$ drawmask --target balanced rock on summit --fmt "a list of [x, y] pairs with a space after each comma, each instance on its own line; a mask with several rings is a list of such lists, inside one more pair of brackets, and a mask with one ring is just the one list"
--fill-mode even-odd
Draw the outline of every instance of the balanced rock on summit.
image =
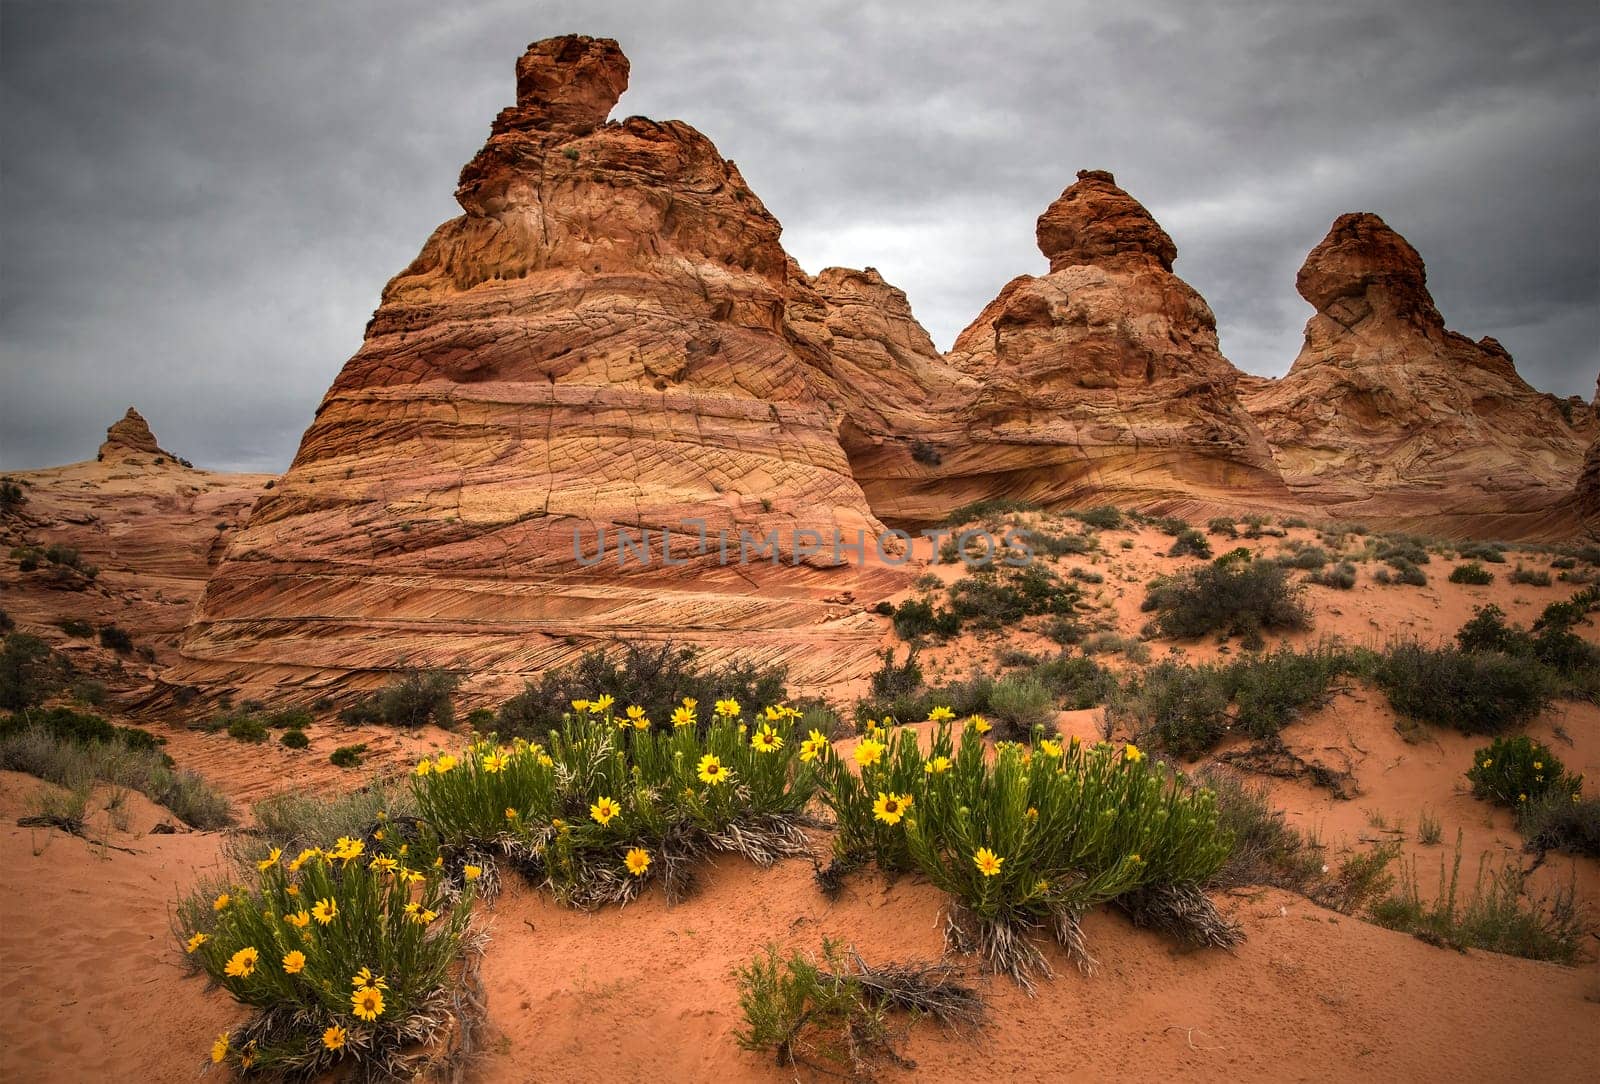
[[1518, 374], [1507, 351], [1491, 337], [1475, 342], [1446, 328], [1428, 290], [1423, 259], [1408, 242], [1373, 213], [1343, 214], [1308, 256], [1297, 277], [1297, 289], [1317, 310], [1306, 325], [1304, 345], [1289, 372], [1280, 380], [1256, 382], [1244, 400], [1267, 436], [1284, 479], [1302, 502], [1326, 506], [1330, 515], [1415, 524], [1444, 532], [1471, 531], [1492, 537], [1563, 531], [1571, 527], [1567, 503], [1588, 439], [1581, 430], [1589, 415], [1568, 420], [1558, 400], [1533, 390]]
[[[437, 228], [417, 258], [387, 285], [362, 345], [327, 392], [288, 472], [264, 498], [213, 578], [186, 638], [176, 680], [313, 682], [410, 666], [449, 665], [499, 687], [613, 639], [680, 639], [763, 662], [788, 662], [800, 685], [840, 664], [870, 667], [875, 622], [838, 600], [867, 585], [882, 595], [905, 578], [895, 571], [829, 568], [830, 560], [796, 553], [797, 531], [875, 536], [879, 529], [808, 375], [813, 359], [783, 332], [789, 270], [778, 223], [706, 137], [680, 121], [606, 120], [628, 80], [629, 64], [614, 41], [571, 36], [532, 44], [517, 66], [517, 104], [498, 115], [484, 149], [463, 169], [456, 196], [465, 213]], [[618, 567], [617, 529], [651, 532], [652, 564]], [[780, 563], [737, 564], [740, 531], [761, 538], [778, 531]], [[721, 564], [716, 532], [728, 531], [736, 556]], [[673, 566], [661, 562], [661, 532], [673, 532]], [[603, 530], [609, 538], [606, 561], [592, 564]], [[819, 639], [863, 650], [818, 652]], [[699, 546], [694, 521], [702, 521], [711, 545]]]

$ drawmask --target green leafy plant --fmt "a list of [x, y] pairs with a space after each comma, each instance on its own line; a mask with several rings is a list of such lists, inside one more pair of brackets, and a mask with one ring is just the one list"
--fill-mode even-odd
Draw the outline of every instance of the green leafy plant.
[[1310, 613], [1302, 599], [1303, 588], [1289, 584], [1283, 567], [1267, 559], [1235, 560], [1224, 558], [1174, 576], [1159, 578], [1151, 584], [1142, 608], [1156, 613], [1156, 625], [1164, 635], [1180, 638], [1192, 638], [1218, 631], [1259, 641], [1262, 631], [1307, 629], [1311, 624]]
[[358, 767], [363, 763], [368, 746], [364, 743], [337, 747], [329, 756], [329, 762], [338, 768], [353, 768]]
[[1472, 766], [1466, 773], [1475, 796], [1515, 809], [1550, 792], [1570, 797], [1580, 791], [1581, 781], [1567, 774], [1563, 764], [1548, 747], [1524, 734], [1496, 738], [1490, 745], [1474, 751]]
[[1474, 585], [1486, 585], [1492, 583], [1494, 579], [1493, 574], [1477, 562], [1470, 562], [1458, 566], [1452, 570], [1448, 578], [1451, 583]]

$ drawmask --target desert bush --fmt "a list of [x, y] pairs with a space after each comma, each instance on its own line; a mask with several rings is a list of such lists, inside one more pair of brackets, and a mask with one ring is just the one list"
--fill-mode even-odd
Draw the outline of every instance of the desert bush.
[[1376, 661], [1373, 676], [1397, 712], [1423, 722], [1452, 727], [1466, 733], [1495, 734], [1527, 724], [1551, 702], [1553, 684], [1544, 668], [1499, 652], [1463, 651], [1455, 647], [1429, 648], [1419, 643], [1402, 641], [1391, 644]]
[[1552, 578], [1549, 572], [1544, 570], [1527, 569], [1519, 562], [1509, 574], [1510, 583], [1546, 587], [1552, 585]]
[[1151, 584], [1142, 608], [1155, 611], [1157, 628], [1165, 635], [1177, 638], [1192, 638], [1218, 631], [1245, 637], [1246, 643], [1259, 642], [1261, 632], [1271, 630], [1298, 630], [1310, 627], [1311, 616], [1302, 599], [1303, 589], [1290, 584], [1283, 568], [1271, 560], [1257, 559], [1245, 561], [1224, 559], [1188, 570], [1175, 576], [1161, 577]]
[[1466, 774], [1475, 796], [1516, 809], [1553, 791], [1569, 799], [1579, 791], [1580, 783], [1576, 778], [1569, 776], [1560, 760], [1543, 744], [1523, 734], [1497, 738], [1488, 746], [1475, 750], [1471, 767]]
[[1413, 934], [1430, 943], [1460, 949], [1472, 948], [1532, 959], [1550, 961], [1570, 966], [1580, 962], [1590, 930], [1577, 905], [1572, 888], [1557, 891], [1550, 899], [1525, 898], [1526, 874], [1509, 864], [1495, 871], [1489, 867], [1486, 856], [1480, 859], [1477, 878], [1470, 896], [1463, 899], [1460, 871], [1462, 856], [1459, 832], [1454, 857], [1448, 873], [1441, 858], [1438, 890], [1431, 900], [1424, 900], [1419, 890], [1416, 862], [1412, 859], [1399, 892], [1372, 905], [1371, 917], [1381, 925]]
[[1070, 615], [1079, 596], [1077, 587], [1065, 582], [1054, 571], [1040, 564], [1031, 564], [1022, 568], [990, 569], [976, 571], [951, 584], [948, 593], [948, 607], [962, 625], [970, 625], [982, 629], [998, 629], [1015, 626], [1026, 617], [1040, 615]]
[[1357, 582], [1357, 568], [1352, 562], [1342, 561], [1335, 566], [1311, 573], [1305, 578], [1306, 582], [1343, 590], [1351, 590]]
[[1238, 533], [1236, 521], [1230, 517], [1215, 517], [1208, 521], [1207, 527], [1208, 533], [1224, 535], [1231, 539], [1237, 539]]
[[1225, 671], [1213, 665], [1187, 666], [1172, 660], [1165, 660], [1147, 669], [1131, 683], [1113, 709], [1113, 715], [1128, 721], [1140, 743], [1162, 749], [1191, 760], [1212, 749], [1228, 730], [1229, 681]]
[[0, 607], [0, 635], [10, 634], [15, 629], [15, 623], [7, 611]]
[[134, 647], [133, 641], [128, 632], [113, 624], [100, 627], [99, 633], [99, 642], [101, 646], [120, 654], [128, 654], [132, 652]]
[[479, 941], [468, 931], [474, 897], [470, 886], [452, 904], [441, 870], [407, 867], [397, 856], [381, 853], [369, 857], [364, 841], [346, 838], [333, 850], [310, 849], [285, 865], [281, 850], [263, 850], [252, 885], [232, 884], [215, 896], [195, 894], [180, 902], [175, 930], [187, 959], [238, 1002], [255, 1010], [244, 1024], [218, 1036], [210, 1058], [247, 1071], [308, 1079], [353, 1065], [366, 1078], [409, 1079], [422, 1076], [434, 1044], [448, 1047], [470, 1003], [459, 996], [465, 970], [473, 969]]
[[780, 1067], [807, 1066], [851, 1079], [871, 1079], [872, 1070], [879, 1065], [903, 1066], [909, 1063], [898, 1054], [888, 1015], [894, 1009], [931, 1017], [947, 1027], [972, 1028], [982, 1019], [983, 1002], [975, 990], [958, 981], [953, 965], [918, 963], [872, 967], [853, 951], [848, 961], [838, 944], [825, 939], [820, 961], [797, 952], [783, 959], [774, 945], [737, 971], [740, 1008], [745, 1027], [734, 1031], [741, 1048], [771, 1053]]
[[1489, 542], [1467, 542], [1457, 546], [1457, 551], [1460, 558], [1473, 561], [1480, 561], [1488, 563], [1505, 563], [1504, 547], [1498, 544]]
[[227, 731], [228, 735], [236, 740], [254, 744], [265, 742], [268, 736], [268, 729], [264, 722], [252, 715], [238, 715], [228, 724]]
[[1046, 687], [1058, 703], [1069, 710], [1083, 710], [1107, 702], [1116, 691], [1118, 684], [1114, 675], [1087, 656], [1060, 655], [1031, 666], [1029, 674]]
[[60, 543], [52, 543], [42, 551], [42, 558], [53, 566], [74, 570], [92, 581], [98, 576], [98, 570], [95, 566], [84, 561], [77, 549]]
[[56, 622], [57, 626], [70, 637], [81, 639], [85, 639], [93, 637], [95, 633], [94, 627], [90, 622], [75, 618], [63, 618]]
[[928, 600], [906, 599], [893, 611], [893, 624], [897, 635], [904, 640], [914, 640], [932, 634], [941, 637], [953, 636], [960, 631], [960, 618], [949, 610], [935, 610]]
[[1205, 536], [1196, 530], [1186, 528], [1179, 533], [1168, 552], [1168, 556], [1192, 556], [1209, 559], [1212, 555], [1212, 550]]
[[1473, 615], [1456, 634], [1457, 643], [1463, 651], [1497, 653], [1514, 657], [1533, 671], [1543, 671], [1554, 695], [1591, 699], [1600, 698], [1600, 649], [1571, 630], [1586, 620], [1596, 601], [1588, 591], [1577, 593], [1568, 600], [1550, 603], [1536, 620], [1532, 632], [1507, 623], [1503, 611], [1493, 604], [1476, 608]]
[[954, 527], [970, 523], [996, 519], [1003, 516], [1019, 513], [1036, 512], [1042, 509], [1036, 502], [1000, 497], [981, 499], [955, 509], [945, 520], [945, 525]]
[[329, 762], [338, 768], [353, 768], [358, 767], [363, 763], [368, 746], [364, 743], [360, 743], [338, 747], [329, 755]]
[[70, 695], [76, 702], [94, 707], [103, 707], [109, 699], [109, 692], [105, 683], [96, 679], [80, 678], [72, 682], [69, 689]]
[[1319, 848], [1286, 823], [1283, 812], [1273, 808], [1269, 787], [1263, 782], [1248, 782], [1235, 772], [1216, 764], [1203, 766], [1196, 779], [1215, 794], [1219, 829], [1231, 835], [1234, 844], [1228, 858], [1207, 883], [1209, 887], [1226, 889], [1253, 886], [1271, 886], [1314, 896], [1325, 866]]
[[1518, 806], [1517, 826], [1529, 848], [1540, 851], [1557, 850], [1592, 858], [1600, 858], [1600, 799], [1584, 798], [1576, 791], [1569, 793], [1553, 789]]
[[1113, 530], [1122, 529], [1125, 525], [1122, 513], [1115, 506], [1102, 506], [1088, 509], [1069, 511], [1064, 514], [1090, 527], [1099, 530]]
[[59, 689], [70, 669], [66, 661], [51, 650], [48, 644], [39, 637], [25, 633], [11, 633], [6, 636], [0, 652], [0, 709], [14, 711], [34, 706]]
[[348, 723], [378, 723], [409, 728], [418, 728], [430, 723], [448, 730], [454, 725], [453, 697], [461, 682], [461, 676], [442, 669], [420, 670], [414, 669], [406, 672], [379, 691], [340, 713], [340, 719]]
[[114, 727], [95, 716], [86, 716], [57, 708], [31, 724], [12, 718], [0, 733], [0, 768], [24, 772], [71, 789], [86, 789], [97, 781], [140, 791], [191, 826], [205, 830], [223, 827], [234, 821], [229, 801], [195, 773], [174, 770], [151, 734], [131, 728]]
[[364, 786], [333, 796], [290, 791], [271, 796], [255, 803], [252, 812], [255, 828], [248, 840], [250, 847], [260, 843], [287, 851], [326, 846], [341, 837], [359, 838], [384, 821], [405, 821], [415, 815], [408, 784], [394, 783], [375, 777]]
[[1356, 663], [1351, 654], [1335, 644], [1319, 644], [1305, 651], [1296, 651], [1286, 647], [1264, 654], [1239, 659], [1228, 667], [1225, 678], [1236, 704], [1236, 721], [1245, 732], [1258, 739], [1272, 737], [1307, 708], [1326, 703], [1335, 678], [1354, 671]]
[[1102, 632], [1083, 638], [1081, 647], [1086, 656], [1106, 654], [1120, 654], [1131, 663], [1143, 665], [1149, 662], [1150, 654], [1148, 647], [1139, 639], [1112, 632]]
[[310, 740], [302, 730], [292, 729], [284, 732], [280, 737], [280, 743], [287, 748], [294, 749], [304, 749], [310, 746]]
[[1494, 579], [1493, 574], [1476, 562], [1471, 562], [1457, 566], [1452, 570], [1448, 578], [1451, 583], [1475, 585], [1484, 585], [1492, 583]]
[[1413, 565], [1421, 565], [1430, 563], [1430, 556], [1421, 540], [1404, 536], [1387, 536], [1378, 542], [1373, 553], [1375, 558], [1397, 568], [1402, 567], [1396, 562], [1401, 562]]
[[1277, 560], [1287, 568], [1302, 570], [1319, 570], [1329, 563], [1330, 558], [1326, 550], [1318, 546], [1312, 546], [1304, 546], [1286, 555], [1280, 556]]
[[1008, 675], [996, 683], [989, 698], [989, 710], [995, 724], [997, 738], [1024, 742], [1036, 728], [1053, 722], [1055, 714], [1054, 699], [1049, 689], [1033, 675]]
[[640, 705], [656, 728], [671, 729], [671, 714], [686, 698], [707, 705], [722, 697], [746, 704], [777, 704], [787, 699], [785, 667], [765, 667], [737, 661], [719, 667], [702, 664], [695, 648], [672, 644], [629, 644], [610, 652], [599, 650], [588, 652], [575, 665], [547, 673], [500, 706], [495, 727], [501, 737], [545, 741], [549, 733], [560, 730], [574, 700], [588, 700], [606, 693], [625, 705]]
[[1378, 582], [1386, 584], [1392, 582], [1412, 586], [1426, 586], [1428, 577], [1416, 564], [1403, 557], [1390, 558], [1388, 564], [1394, 570], [1390, 572], [1380, 568], [1373, 578]]
[[584, 908], [629, 901], [650, 881], [660, 878], [670, 900], [678, 899], [690, 888], [695, 858], [714, 851], [741, 853], [762, 865], [808, 851], [799, 828], [816, 783], [811, 764], [830, 740], [818, 731], [800, 740], [793, 731], [797, 710], [774, 705], [745, 723], [740, 705], [726, 697], [716, 703], [711, 724], [699, 726], [696, 704], [680, 704], [669, 730], [652, 730], [642, 717], [616, 716], [604, 695], [592, 704], [580, 701], [561, 730], [550, 733], [548, 747], [519, 740], [506, 747], [480, 742], [458, 756], [446, 754], [420, 762], [412, 777], [412, 794], [420, 816], [436, 829], [447, 846], [504, 856], [535, 883], [547, 884], [563, 902]]
[[1097, 549], [1097, 540], [1092, 532], [1054, 532], [1036, 528], [1029, 528], [1019, 532], [1034, 553], [1054, 557], [1085, 554]]
[[11, 479], [0, 480], [0, 514], [11, 514], [21, 507], [27, 501], [27, 497], [21, 486]]

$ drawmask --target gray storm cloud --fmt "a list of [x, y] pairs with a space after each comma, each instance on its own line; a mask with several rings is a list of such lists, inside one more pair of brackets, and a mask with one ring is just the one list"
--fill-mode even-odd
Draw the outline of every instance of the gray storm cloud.
[[103, 3], [8, 0], [0, 11], [0, 260], [0, 467], [21, 468], [85, 458], [129, 402], [146, 414], [163, 444], [207, 467], [281, 470], [324, 391], [357, 344], [382, 285], [456, 208], [454, 178], [513, 94], [512, 64], [528, 40], [571, 31], [618, 38], [634, 67], [619, 113], [684, 118], [715, 140], [785, 226], [784, 243], [806, 268], [873, 265], [905, 290], [935, 340], [945, 346], [1011, 276], [1045, 269], [1033, 242], [1033, 219], [1083, 167], [1111, 169], [1178, 242], [1177, 270], [1212, 303], [1227, 356], [1247, 371], [1278, 375], [1292, 362], [1309, 308], [1293, 291], [1294, 270], [1340, 212], [1375, 210], [1419, 248], [1446, 322], [1467, 334], [1499, 337], [1537, 388], [1590, 396], [1600, 362], [1600, 82], [1600, 22], [1591, 3], [1322, 3], [957, 4], [487, 3], [461, 8], [401, 0], [225, 5], [185, 0]]

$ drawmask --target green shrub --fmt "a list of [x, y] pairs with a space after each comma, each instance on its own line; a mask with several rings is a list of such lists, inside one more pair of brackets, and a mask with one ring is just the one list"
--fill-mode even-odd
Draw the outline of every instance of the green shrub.
[[376, 776], [361, 788], [331, 796], [291, 791], [277, 794], [255, 803], [252, 808], [255, 832], [246, 838], [252, 847], [259, 843], [287, 851], [328, 845], [340, 837], [363, 837], [376, 825], [386, 820], [401, 822], [415, 814], [408, 783], [391, 784]]
[[447, 1047], [471, 1001], [461, 996], [463, 960], [473, 944], [468, 929], [474, 897], [470, 887], [452, 904], [442, 872], [431, 867], [407, 869], [396, 855], [367, 856], [362, 840], [346, 840], [332, 852], [310, 851], [285, 866], [277, 849], [263, 854], [252, 886], [232, 885], [215, 897], [197, 894], [180, 902], [176, 932], [188, 959], [239, 1003], [256, 1010], [245, 1023], [218, 1037], [211, 1058], [245, 1070], [309, 1079], [353, 1064], [364, 1077], [423, 1077], [430, 1044]]
[[287, 707], [265, 713], [261, 720], [267, 728], [278, 730], [302, 730], [314, 723], [314, 717], [310, 709], [305, 707]]
[[1142, 608], [1155, 611], [1157, 628], [1165, 635], [1177, 638], [1192, 638], [1219, 631], [1245, 637], [1247, 643], [1259, 641], [1261, 631], [1309, 629], [1312, 619], [1302, 600], [1303, 589], [1289, 584], [1284, 569], [1272, 560], [1258, 559], [1243, 561], [1225, 559], [1188, 570], [1177, 575], [1159, 578], [1150, 587]]
[[1546, 746], [1524, 735], [1497, 737], [1490, 745], [1474, 751], [1472, 766], [1466, 774], [1471, 783], [1474, 795], [1516, 809], [1553, 791], [1568, 799], [1579, 791], [1579, 781], [1566, 773], [1564, 765]]
[[[1405, 558], [1397, 557], [1389, 559], [1388, 563], [1395, 571], [1388, 576], [1374, 576], [1380, 583], [1387, 583], [1391, 581], [1412, 586], [1425, 586], [1427, 582], [1427, 576], [1418, 566]], [[1385, 570], [1379, 570], [1380, 574]]]
[[229, 736], [237, 740], [249, 743], [261, 743], [267, 740], [268, 730], [265, 724], [255, 717], [250, 715], [241, 715], [234, 718], [228, 725], [227, 730]]
[[820, 963], [796, 952], [785, 960], [772, 945], [737, 972], [744, 1027], [734, 1032], [741, 1048], [771, 1053], [780, 1067], [807, 1066], [852, 1080], [871, 1079], [876, 1066], [902, 1067], [911, 1064], [898, 1054], [888, 1015], [890, 1009], [908, 1009], [914, 1016], [929, 1015], [946, 1026], [971, 1027], [982, 1018], [982, 1002], [976, 991], [957, 981], [955, 969], [949, 964], [869, 966], [856, 952], [849, 962], [837, 944], [825, 939]]
[[996, 684], [989, 698], [989, 710], [995, 722], [997, 738], [1024, 741], [1031, 735], [1035, 727], [1044, 727], [1053, 723], [1055, 714], [1054, 699], [1045, 685], [1031, 675], [1007, 675]]
[[98, 715], [58, 706], [42, 711], [19, 712], [0, 722], [0, 734], [18, 733], [32, 727], [41, 728], [58, 740], [89, 743], [96, 742], [109, 743], [120, 739], [129, 749], [156, 750], [161, 743], [151, 732], [139, 728], [114, 726]]
[[1075, 586], [1065, 582], [1054, 572], [1041, 564], [1031, 564], [1021, 568], [979, 570], [961, 578], [949, 587], [949, 608], [961, 624], [984, 629], [999, 629], [1015, 626], [1026, 617], [1047, 614], [1070, 615], [1080, 594]]
[[280, 743], [284, 746], [291, 749], [304, 749], [310, 746], [310, 740], [302, 730], [287, 730], [280, 737]]
[[1186, 528], [1179, 533], [1168, 552], [1168, 556], [1192, 556], [1209, 559], [1213, 554], [1207, 538], [1198, 531]]
[[1550, 677], [1543, 667], [1528, 664], [1526, 660], [1495, 652], [1467, 652], [1454, 647], [1430, 648], [1415, 642], [1395, 642], [1377, 660], [1374, 677], [1397, 712], [1423, 722], [1450, 727], [1466, 733], [1496, 734], [1525, 725], [1549, 704], [1553, 695]]
[[493, 729], [497, 715], [496, 710], [480, 707], [469, 711], [466, 721], [469, 729], [477, 733], [486, 733]]
[[1197, 780], [1215, 794], [1219, 829], [1231, 835], [1234, 844], [1228, 859], [1213, 875], [1207, 886], [1224, 889], [1257, 886], [1275, 887], [1314, 896], [1325, 866], [1318, 849], [1286, 822], [1283, 812], [1273, 808], [1270, 790], [1264, 782], [1247, 782], [1233, 771], [1211, 763], [1197, 772]]
[[0, 480], [0, 514], [11, 514], [27, 501], [27, 497], [21, 486], [11, 479]]
[[1468, 562], [1453, 569], [1448, 578], [1451, 583], [1478, 585], [1485, 585], [1493, 582], [1494, 576], [1480, 564], [1473, 562]]
[[1329, 563], [1330, 558], [1326, 550], [1318, 546], [1304, 546], [1294, 551], [1290, 554], [1279, 557], [1278, 561], [1288, 568], [1303, 570], [1313, 570], [1320, 569]]
[[1484, 542], [1466, 542], [1457, 547], [1459, 558], [1490, 563], [1505, 563], [1504, 547], [1496, 543]]
[[1225, 676], [1237, 707], [1237, 723], [1252, 737], [1262, 739], [1274, 736], [1287, 724], [1308, 708], [1326, 703], [1333, 683], [1338, 676], [1352, 672], [1355, 665], [1351, 655], [1336, 645], [1321, 644], [1301, 653], [1285, 647], [1270, 653], [1243, 658], [1230, 665]]
[[65, 618], [57, 621], [58, 627], [70, 637], [81, 639], [92, 638], [95, 634], [95, 628], [90, 622], [75, 618]]
[[640, 705], [657, 728], [670, 728], [672, 711], [688, 697], [707, 707], [723, 697], [745, 704], [777, 704], [787, 699], [786, 670], [782, 667], [763, 667], [742, 661], [710, 667], [700, 662], [695, 648], [669, 644], [625, 644], [611, 653], [599, 650], [588, 652], [573, 666], [548, 672], [503, 704], [498, 712], [496, 728], [501, 736], [545, 740], [547, 734], [560, 728], [573, 700], [587, 700], [609, 692], [621, 705]]
[[1564, 556], [1552, 560], [1550, 565], [1551, 569], [1564, 570], [1576, 569], [1577, 563], [1576, 558]]
[[1519, 562], [1509, 575], [1510, 583], [1543, 587], [1552, 586], [1552, 577], [1548, 571], [1527, 569]]
[[1397, 568], [1402, 567], [1398, 562], [1414, 565], [1430, 564], [1430, 556], [1420, 540], [1408, 538], [1404, 536], [1390, 536], [1379, 542], [1374, 551], [1375, 558]]
[[69, 669], [64, 659], [52, 651], [47, 643], [39, 637], [25, 633], [11, 633], [6, 636], [0, 652], [0, 709], [12, 711], [28, 708], [38, 704], [62, 686]]
[[1236, 539], [1238, 535], [1236, 521], [1230, 517], [1217, 517], [1209, 520], [1207, 525], [1208, 533], [1225, 535], [1231, 539]]
[[99, 642], [101, 646], [120, 654], [128, 654], [132, 652], [134, 645], [131, 636], [124, 630], [114, 624], [102, 626], [99, 632]]
[[906, 640], [914, 640], [932, 633], [942, 637], [954, 635], [959, 631], [960, 619], [948, 610], [935, 611], [930, 603], [924, 600], [909, 599], [902, 602], [894, 612], [893, 623], [897, 635]]
[[1118, 688], [1115, 675], [1088, 657], [1062, 655], [1037, 664], [1030, 668], [1030, 676], [1045, 686], [1056, 700], [1069, 710], [1084, 710], [1107, 702]]
[[1086, 961], [1079, 918], [1096, 904], [1114, 901], [1142, 925], [1155, 926], [1199, 944], [1235, 945], [1241, 934], [1221, 917], [1200, 888], [1226, 860], [1232, 841], [1219, 829], [1211, 794], [1191, 788], [1130, 746], [1122, 751], [1041, 737], [1032, 748], [1002, 741], [988, 757], [977, 720], [967, 722], [957, 746], [947, 721], [937, 723], [925, 754], [915, 733], [905, 729], [868, 734], [852, 753], [856, 771], [828, 746], [819, 753], [820, 794], [839, 824], [835, 853], [849, 864], [870, 856], [886, 869], [915, 868], [953, 897], [947, 935], [953, 948], [977, 952], [986, 966], [1028, 984], [1030, 974], [1050, 969], [1029, 934], [1047, 924], [1071, 955]]
[[1357, 582], [1357, 570], [1354, 564], [1342, 560], [1337, 566], [1314, 572], [1305, 577], [1306, 582], [1343, 590], [1351, 590]]
[[583, 908], [629, 901], [650, 881], [660, 877], [671, 901], [688, 891], [694, 859], [711, 851], [739, 852], [762, 864], [808, 852], [799, 824], [816, 786], [811, 764], [829, 744], [827, 735], [796, 736], [792, 724], [798, 711], [774, 706], [744, 724], [740, 706], [724, 697], [712, 723], [703, 730], [687, 717], [667, 731], [636, 727], [615, 717], [602, 701], [582, 708], [550, 738], [548, 748], [519, 741], [507, 748], [479, 742], [458, 757], [447, 754], [419, 763], [411, 782], [418, 814], [438, 831], [444, 844], [505, 856], [534, 881], [550, 884], [560, 900]]
[[337, 747], [329, 756], [330, 763], [337, 767], [344, 768], [352, 768], [359, 767], [363, 762], [367, 747], [365, 743], [356, 744]]
[[1532, 798], [1518, 807], [1518, 828], [1525, 838], [1528, 847], [1535, 850], [1557, 850], [1592, 858], [1600, 858], [1600, 799], [1584, 798], [1575, 790], [1569, 793], [1551, 788], [1538, 798]]
[[945, 526], [960, 526], [964, 524], [984, 521], [1011, 514], [1040, 511], [1040, 505], [1034, 502], [1001, 497], [982, 499], [957, 508], [945, 520]]
[[10, 616], [3, 608], [0, 608], [0, 635], [8, 634], [14, 630], [15, 626], [14, 620]]
[[1229, 681], [1225, 672], [1213, 665], [1187, 666], [1171, 660], [1163, 660], [1145, 671], [1133, 682], [1115, 712], [1130, 721], [1138, 741], [1190, 760], [1212, 749], [1228, 729]]
[[1086, 554], [1098, 548], [1095, 536], [1088, 532], [1057, 533], [1037, 528], [1029, 528], [1019, 532], [1034, 553], [1054, 557]]
[[1419, 891], [1415, 860], [1402, 880], [1402, 891], [1373, 905], [1371, 915], [1380, 925], [1410, 933], [1426, 941], [1460, 950], [1471, 948], [1569, 965], [1579, 963], [1590, 931], [1577, 906], [1572, 889], [1559, 891], [1550, 899], [1525, 899], [1526, 874], [1509, 864], [1496, 871], [1489, 869], [1486, 858], [1480, 859], [1478, 876], [1470, 897], [1463, 901], [1460, 881], [1461, 845], [1459, 833], [1453, 864], [1448, 874], [1441, 859], [1439, 885], [1433, 899], [1425, 901]]
[[1464, 652], [1497, 652], [1511, 654], [1523, 654], [1531, 648], [1527, 635], [1521, 630], [1506, 624], [1504, 612], [1494, 603], [1474, 608], [1473, 617], [1463, 624], [1456, 634], [1457, 645]]
[[1092, 528], [1102, 530], [1113, 530], [1122, 529], [1125, 525], [1122, 513], [1114, 506], [1102, 506], [1090, 509], [1069, 511], [1065, 514]]
[[94, 707], [103, 707], [109, 699], [109, 692], [105, 682], [94, 679], [83, 678], [73, 681], [70, 687], [70, 694], [76, 702]]

